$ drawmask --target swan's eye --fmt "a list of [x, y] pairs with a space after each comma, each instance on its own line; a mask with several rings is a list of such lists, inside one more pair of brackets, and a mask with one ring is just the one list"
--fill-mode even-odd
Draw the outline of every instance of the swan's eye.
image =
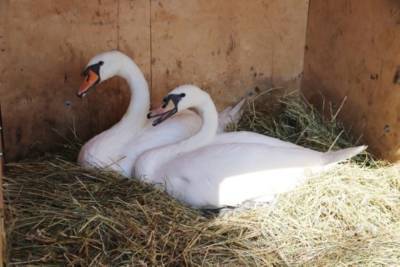
[[87, 68], [82, 72], [82, 76], [88, 76], [89, 72], [90, 71], [91, 71], [98, 75], [99, 77], [100, 75], [100, 68], [104, 63], [103, 61], [99, 61], [98, 63], [87, 66]]

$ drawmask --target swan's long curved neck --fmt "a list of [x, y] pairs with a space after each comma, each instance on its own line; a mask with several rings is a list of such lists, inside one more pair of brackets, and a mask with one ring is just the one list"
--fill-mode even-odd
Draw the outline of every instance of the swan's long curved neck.
[[215, 106], [208, 94], [207, 97], [201, 105], [197, 105], [192, 107], [202, 118], [202, 125], [199, 131], [194, 135], [185, 140], [181, 141], [177, 143], [158, 148], [156, 150], [159, 157], [157, 158], [160, 165], [164, 163], [168, 160], [174, 158], [180, 154], [192, 151], [203, 146], [208, 144], [213, 141], [216, 135], [218, 126], [218, 114]]
[[183, 153], [191, 151], [206, 145], [212, 141], [215, 137], [217, 132], [218, 124], [218, 114], [215, 106], [211, 100], [205, 102], [203, 105], [194, 107], [193, 108], [199, 114], [202, 119], [202, 125], [200, 129], [196, 134], [189, 138], [171, 146], [170, 149], [174, 151], [178, 154], [179, 153]]
[[129, 129], [131, 135], [133, 134], [132, 130], [138, 130], [144, 127], [147, 121], [146, 115], [150, 107], [150, 98], [148, 85], [146, 80], [143, 74], [137, 65], [130, 59], [126, 59], [122, 61], [122, 66], [116, 75], [124, 78], [127, 82], [131, 93], [129, 106], [126, 112], [122, 118], [113, 128], [117, 129], [122, 132], [125, 128]]

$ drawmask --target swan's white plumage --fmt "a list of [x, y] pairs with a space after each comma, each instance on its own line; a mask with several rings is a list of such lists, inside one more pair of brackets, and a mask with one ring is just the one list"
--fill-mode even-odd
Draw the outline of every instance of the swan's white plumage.
[[[123, 117], [119, 122], [109, 129], [97, 135], [90, 140], [82, 147], [78, 157], [78, 162], [85, 167], [109, 168], [126, 176], [130, 177], [133, 169], [134, 163], [138, 155], [147, 150], [161, 145], [170, 144], [188, 137], [192, 135], [199, 130], [201, 123], [200, 117], [195, 113], [189, 110], [174, 117], [156, 128], [151, 126], [151, 121], [147, 120], [146, 116], [149, 110], [150, 104], [150, 99], [148, 85], [143, 74], [137, 65], [126, 55], [118, 51], [112, 51], [101, 53], [90, 60], [87, 66], [103, 62], [99, 70], [100, 82], [116, 76], [120, 76], [126, 80], [131, 91], [131, 97], [128, 109]], [[242, 103], [221, 113], [221, 123], [219, 127], [222, 131], [228, 123], [237, 121], [240, 117], [240, 111]]]
[[290, 143], [253, 133], [245, 132], [227, 133], [215, 136], [217, 125], [217, 114], [215, 108], [208, 94], [193, 86], [181, 86], [171, 92], [171, 94], [187, 94], [178, 105], [178, 110], [193, 108], [197, 110], [203, 119], [203, 124], [201, 129], [198, 133], [184, 141], [150, 150], [141, 155], [137, 161], [136, 172], [145, 181], [157, 184], [164, 184], [168, 193], [182, 201], [196, 207], [212, 207], [235, 206], [247, 200], [263, 201], [273, 199], [276, 194], [288, 191], [304, 180], [308, 172], [314, 173], [325, 170], [337, 163], [353, 156], [364, 150], [364, 146], [324, 153], [301, 147]]
[[235, 206], [247, 200], [270, 200], [278, 193], [285, 192], [292, 189], [304, 180], [306, 174], [320, 172], [330, 165], [361, 152], [365, 148], [359, 148], [351, 151], [351, 154], [342, 154], [331, 157], [333, 152], [323, 153], [306, 149], [275, 147], [259, 144], [245, 143], [247, 144], [233, 143], [232, 144], [210, 145], [179, 156], [158, 168], [156, 172], [156, 177], [167, 177], [166, 187], [169, 192], [178, 199], [197, 207], [210, 207]]
[[83, 146], [80, 153], [78, 162], [87, 167], [95, 166], [102, 168], [109, 168], [126, 176], [130, 177], [132, 173], [135, 160], [139, 155], [145, 151], [153, 148], [159, 146], [173, 143], [186, 138], [192, 135], [198, 130], [202, 120], [196, 115], [196, 117], [191, 111], [182, 113], [171, 119], [168, 123], [157, 128], [151, 127], [151, 121], [129, 139], [127, 140], [111, 137], [104, 139], [100, 136], [101, 139], [95, 138], [91, 140]]

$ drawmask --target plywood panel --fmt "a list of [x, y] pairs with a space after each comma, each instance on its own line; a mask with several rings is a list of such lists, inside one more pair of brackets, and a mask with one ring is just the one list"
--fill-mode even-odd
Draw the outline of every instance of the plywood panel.
[[4, 204], [3, 184], [4, 178], [4, 167], [3, 146], [3, 135], [2, 126], [3, 126], [2, 122], [1, 103], [0, 106], [0, 267], [3, 267], [4, 262], [7, 262], [6, 257], [7, 253], [6, 252], [6, 234], [4, 220], [5, 219]]
[[30, 154], [34, 149], [47, 150], [60, 140], [53, 129], [65, 134], [74, 126], [82, 138], [86, 139], [117, 121], [121, 116], [125, 109], [129, 96], [126, 90], [112, 90], [118, 88], [118, 79], [101, 85], [95, 94], [90, 95], [83, 101], [74, 96], [81, 80], [80, 72], [90, 58], [99, 52], [119, 48], [135, 58], [140, 67], [149, 74], [149, 1], [109, 0], [87, 1], [74, 0], [64, 1], [42, 0], [2, 0], [0, 8], [2, 23], [5, 29], [0, 36], [1, 63], [0, 68], [1, 78], [0, 91], [4, 116], [6, 147], [10, 158], [20, 158]]
[[240, 0], [220, 1], [209, 1], [193, 0], [185, 1], [173, 0], [167, 1], [155, 0], [151, 2], [152, 74], [153, 102], [158, 102], [163, 94], [175, 86], [185, 83], [194, 83], [209, 91], [220, 107], [230, 104], [247, 91], [256, 87], [261, 89], [273, 86], [285, 85], [298, 86], [303, 67], [303, 61], [308, 0], [262, 0], [244, 1]]
[[220, 108], [235, 101], [245, 92], [256, 87], [262, 89], [272, 86], [287, 85], [298, 88], [302, 70], [308, 0], [205, 1], [195, 0], [184, 1], [172, 0], [94, 0], [88, 1], [68, 0], [0, 0], [0, 91], [4, 114], [5, 134], [7, 152], [10, 160], [32, 155], [32, 151], [47, 151], [62, 140], [54, 131], [66, 134], [74, 127], [80, 137], [85, 140], [116, 122], [125, 111], [129, 96], [125, 83], [118, 78], [105, 83], [83, 100], [76, 98], [75, 93], [81, 81], [80, 72], [89, 59], [97, 53], [117, 48], [134, 58], [151, 84], [153, 96], [156, 101], [171, 88], [184, 83], [194, 83], [210, 91]]
[[393, 0], [372, 0], [364, 1], [328, 0], [326, 1], [312, 1], [310, 5], [307, 38], [307, 50], [305, 58], [305, 74], [303, 86], [304, 92], [317, 104], [320, 100], [320, 94], [324, 95], [329, 99], [339, 103], [344, 97], [348, 98], [341, 115], [348, 128], [352, 128], [355, 136], [362, 135], [364, 140], [377, 155], [395, 161], [400, 161], [400, 83], [394, 79], [400, 67], [400, 2]]

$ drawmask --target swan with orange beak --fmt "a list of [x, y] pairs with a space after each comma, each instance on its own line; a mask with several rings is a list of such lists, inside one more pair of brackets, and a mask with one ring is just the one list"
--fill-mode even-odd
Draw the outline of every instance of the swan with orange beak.
[[79, 97], [83, 97], [93, 88], [99, 83], [100, 83], [100, 68], [104, 63], [103, 61], [99, 61], [99, 62], [88, 66], [82, 73], [82, 76], [86, 77], [85, 78], [85, 79], [82, 83], [77, 94]]

